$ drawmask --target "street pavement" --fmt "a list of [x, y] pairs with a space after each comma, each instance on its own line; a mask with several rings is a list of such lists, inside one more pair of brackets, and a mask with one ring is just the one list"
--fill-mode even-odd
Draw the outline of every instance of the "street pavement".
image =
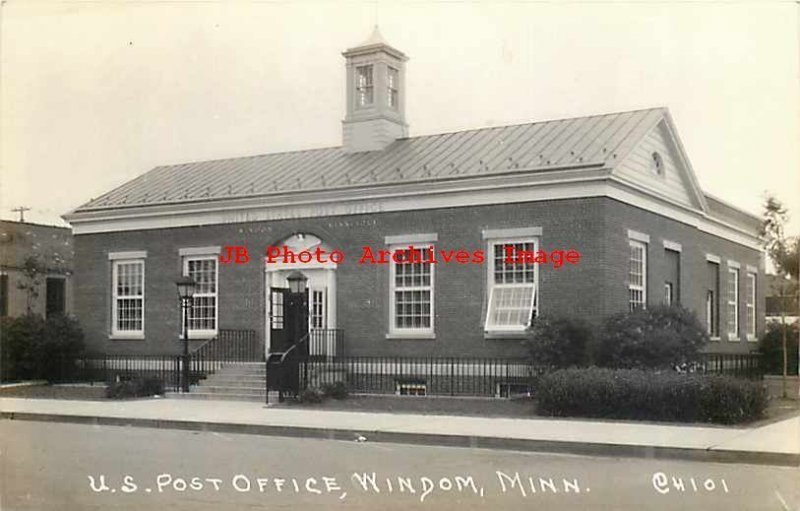
[[704, 510], [800, 510], [800, 468], [758, 465], [528, 453], [496, 449], [438, 447], [353, 440], [330, 440], [117, 426], [2, 420], [0, 426], [1, 510], [6, 511], [48, 511], [169, 509], [197, 511], [258, 509], [337, 510], [513, 510], [520, 509], [643, 510], [693, 509]]
[[385, 413], [340, 412], [309, 409], [268, 408], [252, 402], [200, 401], [169, 399], [148, 399], [121, 401], [81, 401], [1, 398], [0, 415], [5, 418], [60, 421], [112, 425], [117, 424], [237, 433], [348, 439], [358, 432], [373, 441], [454, 446], [509, 448], [521, 450], [553, 451], [563, 453], [666, 457], [711, 461], [756, 462], [800, 466], [800, 415], [773, 423], [744, 427], [728, 427], [587, 420], [560, 420], [544, 418], [519, 419]]

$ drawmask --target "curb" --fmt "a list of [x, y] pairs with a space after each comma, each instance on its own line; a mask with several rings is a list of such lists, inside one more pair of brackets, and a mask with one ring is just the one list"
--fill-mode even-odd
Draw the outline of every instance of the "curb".
[[209, 432], [352, 441], [361, 434], [371, 442], [467, 448], [476, 448], [579, 455], [696, 461], [726, 463], [747, 463], [751, 464], [800, 467], [800, 454], [767, 452], [683, 448], [562, 441], [540, 440], [426, 433], [416, 433], [288, 426], [207, 422], [164, 419], [150, 419], [0, 411], [0, 420], [12, 420], [97, 425], [122, 426]]

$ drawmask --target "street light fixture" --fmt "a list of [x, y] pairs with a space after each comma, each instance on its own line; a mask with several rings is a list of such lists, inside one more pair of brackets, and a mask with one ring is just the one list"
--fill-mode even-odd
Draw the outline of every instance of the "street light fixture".
[[182, 392], [189, 393], [189, 380], [190, 376], [189, 365], [190, 361], [188, 327], [190, 315], [196, 283], [191, 277], [183, 276], [176, 280], [176, 283], [181, 304], [183, 320], [183, 335], [184, 347], [182, 359], [182, 367], [181, 388]]

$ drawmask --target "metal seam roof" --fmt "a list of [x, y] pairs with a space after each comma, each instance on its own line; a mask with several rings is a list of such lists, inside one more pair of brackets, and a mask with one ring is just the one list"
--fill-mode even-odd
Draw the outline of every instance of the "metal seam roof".
[[364, 153], [347, 153], [340, 147], [334, 147], [160, 166], [79, 207], [77, 212], [210, 199], [221, 199], [289, 192], [338, 188], [346, 186], [399, 183], [411, 179], [451, 179], [458, 176], [480, 176], [516, 170], [535, 169], [599, 163], [614, 166], [664, 113], [663, 107], [634, 111], [477, 129], [399, 139], [384, 150]]

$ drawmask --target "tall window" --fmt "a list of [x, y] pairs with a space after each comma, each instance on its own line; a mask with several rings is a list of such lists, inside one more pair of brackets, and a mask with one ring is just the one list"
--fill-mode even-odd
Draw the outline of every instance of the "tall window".
[[711, 338], [719, 338], [719, 289], [720, 279], [719, 264], [712, 261], [707, 261], [707, 283], [705, 316], [707, 328], [707, 332]]
[[399, 71], [392, 67], [387, 67], [387, 100], [389, 108], [397, 109], [399, 102]]
[[647, 244], [636, 240], [629, 240], [630, 251], [629, 272], [629, 307], [631, 311], [642, 308], [646, 308], [647, 276]]
[[112, 319], [112, 335], [125, 335], [144, 336], [144, 260], [114, 260], [112, 271]]
[[[485, 331], [522, 331], [530, 325], [537, 309], [537, 298], [536, 294], [538, 273], [532, 257], [538, 247], [535, 239], [523, 240], [499, 240], [490, 243], [491, 264], [489, 268], [489, 299], [485, 327]], [[531, 253], [531, 258], [525, 255]]]
[[282, 330], [284, 327], [284, 300], [283, 302], [284, 295], [280, 292], [272, 291], [270, 303], [271, 311], [270, 317], [271, 325], [271, 329], [276, 330]]
[[716, 327], [717, 323], [716, 321], [715, 294], [714, 290], [707, 290], [705, 307], [706, 327], [708, 335], [713, 338], [719, 335]]
[[356, 102], [357, 106], [363, 106], [372, 105], [374, 97], [373, 82], [373, 65], [357, 66], [356, 69]]
[[66, 308], [66, 279], [61, 277], [47, 277], [45, 282], [46, 296], [46, 316], [49, 317], [55, 315], [64, 315]]
[[309, 318], [310, 328], [315, 329], [322, 329], [326, 327], [325, 314], [326, 310], [325, 290], [319, 289], [312, 289], [310, 293], [309, 314]]
[[756, 316], [755, 312], [756, 296], [756, 274], [751, 272], [747, 273], [747, 295], [746, 310], [747, 332], [748, 338], [754, 340], [756, 335]]
[[184, 258], [184, 275], [191, 277], [196, 283], [189, 322], [189, 331], [196, 334], [217, 335], [217, 313], [218, 285], [217, 264], [218, 256], [212, 256], [193, 256]]
[[728, 273], [728, 298], [727, 302], [728, 324], [728, 334], [731, 339], [738, 338], [739, 334], [739, 275], [739, 270], [736, 268], [729, 268]]
[[392, 260], [391, 289], [392, 319], [390, 330], [393, 333], [413, 333], [429, 334], [433, 333], [433, 296], [434, 274], [433, 266], [428, 262], [422, 262], [430, 259], [428, 253], [432, 245], [412, 245], [413, 249], [408, 246], [393, 248], [399, 252], [396, 258], [399, 262]]

